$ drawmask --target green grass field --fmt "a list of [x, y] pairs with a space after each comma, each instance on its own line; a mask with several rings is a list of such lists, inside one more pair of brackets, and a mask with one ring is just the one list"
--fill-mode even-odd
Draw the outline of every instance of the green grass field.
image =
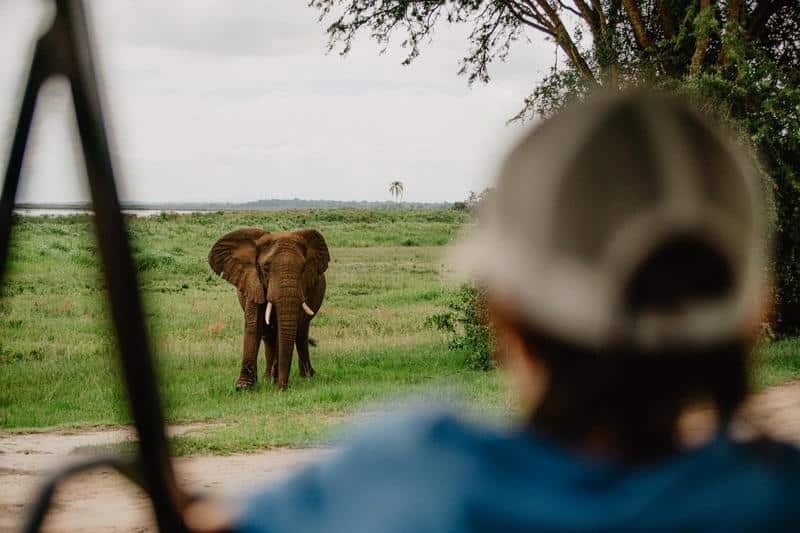
[[[463, 354], [448, 352], [446, 338], [424, 325], [425, 317], [441, 309], [447, 293], [442, 281], [444, 247], [468, 220], [465, 214], [449, 211], [389, 209], [385, 210], [316, 210], [248, 213], [169, 215], [129, 219], [129, 230], [139, 271], [152, 343], [157, 356], [168, 419], [173, 423], [204, 421], [220, 422], [174, 440], [177, 453], [231, 452], [283, 445], [304, 445], [323, 439], [345, 416], [376, 407], [382, 400], [419, 394], [463, 398], [468, 406], [482, 412], [501, 414], [507, 410], [497, 374], [467, 370]], [[12, 245], [10, 274], [0, 305], [0, 428], [7, 430], [123, 423], [127, 421], [90, 219], [86, 216], [19, 218]], [[312, 335], [319, 343], [310, 355], [318, 374], [312, 379], [299, 379], [295, 360], [289, 391], [282, 393], [261, 382], [252, 392], [236, 393], [233, 386], [241, 356], [243, 318], [233, 287], [211, 273], [204, 259], [211, 245], [221, 234], [242, 226], [256, 226], [274, 230], [315, 227], [325, 235], [332, 252], [325, 305], [312, 324]], [[763, 345], [758, 351], [755, 378], [757, 387], [778, 383], [800, 374], [797, 339]], [[263, 353], [260, 357], [259, 377], [263, 376]]]

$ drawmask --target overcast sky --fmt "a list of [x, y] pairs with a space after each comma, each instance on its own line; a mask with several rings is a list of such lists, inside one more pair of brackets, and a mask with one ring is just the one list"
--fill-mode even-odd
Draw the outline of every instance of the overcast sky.
[[[103, 0], [89, 2], [106, 96], [122, 198], [131, 201], [243, 201], [271, 198], [362, 200], [389, 200], [388, 183], [396, 178], [404, 181], [407, 201], [455, 201], [488, 184], [499, 158], [522, 129], [505, 124], [553, 60], [552, 48], [543, 42], [518, 45], [509, 62], [494, 69], [491, 85], [468, 87], [465, 77], [457, 77], [458, 61], [466, 51], [466, 28], [442, 26], [432, 42], [412, 66], [402, 67], [403, 52], [398, 46], [381, 56], [375, 43], [363, 37], [350, 55], [326, 54], [325, 26], [304, 0], [184, 1]], [[75, 201], [88, 198], [72, 140], [73, 118], [65, 86], [53, 83], [43, 95], [18, 201]], [[0, 5], [0, 119], [3, 165], [17, 112], [17, 100], [34, 39], [49, 17], [49, 1], [1, 0]]]

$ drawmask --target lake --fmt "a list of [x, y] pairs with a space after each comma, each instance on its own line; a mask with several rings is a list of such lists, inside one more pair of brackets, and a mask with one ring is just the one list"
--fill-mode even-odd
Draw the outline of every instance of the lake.
[[[84, 214], [93, 214], [93, 210], [85, 209], [57, 208], [16, 208], [13, 213], [25, 216], [64, 216]], [[139, 217], [146, 217], [166, 213], [185, 214], [197, 212], [207, 212], [202, 210], [164, 209], [123, 209], [122, 212], [127, 215], [131, 215]]]

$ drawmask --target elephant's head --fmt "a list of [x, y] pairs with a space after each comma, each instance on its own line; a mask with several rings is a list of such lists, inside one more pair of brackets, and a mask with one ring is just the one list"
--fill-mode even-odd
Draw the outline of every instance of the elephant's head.
[[278, 384], [282, 389], [288, 382], [288, 376], [298, 324], [302, 312], [312, 317], [322, 301], [307, 300], [314, 292], [328, 266], [330, 257], [324, 237], [316, 230], [274, 233], [254, 228], [245, 228], [227, 234], [218, 240], [211, 249], [208, 259], [213, 270], [237, 288], [246, 299], [261, 304], [266, 303], [265, 314], [258, 320], [264, 320], [269, 327], [277, 328], [278, 348]]

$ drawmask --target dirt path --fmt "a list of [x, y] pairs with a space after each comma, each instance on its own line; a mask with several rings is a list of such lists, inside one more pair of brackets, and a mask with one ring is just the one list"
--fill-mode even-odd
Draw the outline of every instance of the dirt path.
[[[131, 440], [132, 431], [121, 429], [76, 432], [55, 432], [0, 435], [0, 532], [19, 531], [25, 508], [47, 473], [56, 468], [99, 452], [111, 445]], [[145, 495], [111, 471], [98, 470], [75, 478], [62, 486], [55, 497], [55, 506], [46, 523], [46, 531], [109, 531], [118, 532], [149, 531], [154, 529]], [[233, 497], [250, 492], [259, 485], [278, 481], [299, 468], [334, 452], [331, 448], [269, 450], [256, 454], [240, 454], [228, 456], [197, 456], [176, 459], [175, 468], [179, 483], [190, 490], [225, 497]], [[171, 434], [184, 434], [197, 426], [170, 427]]]
[[[48, 472], [70, 460], [77, 460], [110, 445], [130, 440], [132, 436], [129, 429], [15, 434], [0, 434], [0, 532], [16, 531], [24, 514], [24, 507]], [[112, 472], [96, 471], [77, 478], [64, 485], [57, 495], [55, 508], [46, 525], [48, 531], [110, 531], [119, 532], [148, 531], [153, 528], [147, 499]], [[333, 449], [314, 448], [310, 449], [277, 449], [254, 454], [223, 456], [199, 456], [176, 459], [176, 471], [180, 484], [188, 489], [225, 497], [251, 492], [257, 486], [278, 481], [303, 466], [333, 453]], [[778, 437], [800, 444], [800, 380], [761, 392], [750, 403], [746, 411], [748, 419]], [[191, 431], [198, 426], [170, 427], [170, 433], [179, 434]]]

